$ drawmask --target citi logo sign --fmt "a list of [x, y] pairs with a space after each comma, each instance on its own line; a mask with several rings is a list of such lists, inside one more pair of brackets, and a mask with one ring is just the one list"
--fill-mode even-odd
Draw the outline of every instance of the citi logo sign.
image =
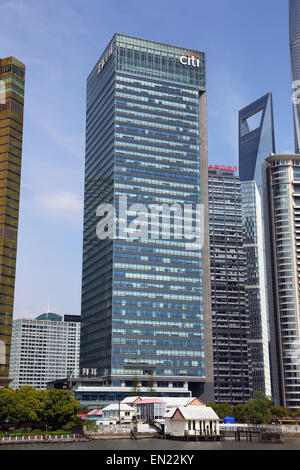
[[183, 56], [181, 56], [179, 60], [182, 65], [186, 65], [200, 68], [200, 58], [197, 54], [193, 53], [188, 53], [187, 55]]
[[113, 52], [113, 45], [110, 45], [110, 46], [107, 51], [105, 55], [101, 61], [98, 65], [98, 75], [100, 74], [106, 63], [111, 56]]

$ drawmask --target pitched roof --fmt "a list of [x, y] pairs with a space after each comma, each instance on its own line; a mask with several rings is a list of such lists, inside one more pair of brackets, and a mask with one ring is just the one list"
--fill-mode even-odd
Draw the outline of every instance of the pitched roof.
[[184, 419], [189, 420], [218, 420], [219, 418], [215, 412], [211, 407], [201, 406], [186, 406], [184, 407], [178, 407], [171, 409], [167, 414], [166, 412], [165, 418], [174, 419], [178, 419], [178, 411], [182, 415]]
[[148, 398], [146, 399], [142, 399], [142, 401], [135, 403], [138, 405], [143, 404], [158, 403], [163, 404], [167, 403], [163, 400], [158, 398]]
[[205, 406], [205, 403], [200, 400], [196, 397], [163, 397], [166, 402], [168, 407], [173, 406], [171, 407], [183, 406], [187, 406], [191, 404]]
[[95, 409], [91, 411], [86, 415], [89, 416], [94, 416], [92, 415], [101, 416], [102, 414], [102, 410], [96, 409]]
[[[102, 411], [106, 411], [119, 410], [119, 405], [118, 403], [116, 404], [111, 404], [104, 407]], [[123, 411], [134, 411], [134, 408], [133, 408], [126, 404], [122, 403], [120, 403], [120, 410]]]
[[197, 397], [195, 398], [196, 397], [191, 397], [189, 400], [188, 404], [193, 406], [195, 405], [202, 406], [206, 406], [206, 404], [201, 400]]
[[[167, 407], [188, 406], [189, 404], [206, 406], [204, 405], [206, 404], [199, 399], [200, 398], [194, 397], [177, 397], [171, 396], [173, 397], [162, 397], [161, 400], [162, 400], [166, 403]], [[132, 397], [127, 397], [123, 399], [121, 403], [126, 403], [134, 405], [145, 401], [146, 400], [153, 400], [158, 398], [156, 397], [139, 396], [136, 396]]]
[[123, 403], [137, 403], [141, 401], [142, 399], [141, 397], [137, 396], [129, 396], [125, 398], [120, 402]]

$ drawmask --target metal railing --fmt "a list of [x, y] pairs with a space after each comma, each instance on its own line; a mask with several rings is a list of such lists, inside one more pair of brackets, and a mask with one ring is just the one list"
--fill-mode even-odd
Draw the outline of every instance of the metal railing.
[[158, 432], [163, 434], [164, 430], [164, 426], [160, 423], [154, 419], [150, 419], [149, 422], [150, 425], [155, 428]]
[[254, 433], [271, 432], [282, 432], [280, 425], [267, 425], [269, 426], [260, 425], [252, 426], [254, 425], [242, 426], [231, 426], [233, 427], [228, 426], [224, 427], [220, 424], [220, 432], [226, 432], [224, 431], [233, 432], [250, 432]]
[[209, 436], [219, 436], [220, 434], [216, 430], [210, 431], [212, 430], [206, 430], [208, 431], [202, 430], [197, 429], [195, 430], [185, 430], [185, 435], [188, 436], [204, 436], [202, 437]]
[[53, 435], [48, 435], [42, 434], [40, 435], [34, 435], [12, 436], [0, 436], [0, 443], [5, 443], [3, 442], [9, 443], [29, 441], [62, 441], [79, 440], [83, 438], [83, 436], [79, 434], [75, 434]]

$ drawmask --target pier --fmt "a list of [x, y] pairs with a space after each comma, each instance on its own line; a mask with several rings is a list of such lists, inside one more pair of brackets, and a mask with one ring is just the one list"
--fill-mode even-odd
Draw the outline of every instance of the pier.
[[240, 426], [235, 427], [228, 427], [225, 429], [221, 429], [220, 431], [222, 438], [234, 436], [235, 440], [239, 441], [242, 439], [249, 441], [256, 439], [261, 442], [269, 442], [280, 443], [284, 441], [283, 437], [283, 433], [281, 427], [277, 426], [272, 427], [256, 426]]

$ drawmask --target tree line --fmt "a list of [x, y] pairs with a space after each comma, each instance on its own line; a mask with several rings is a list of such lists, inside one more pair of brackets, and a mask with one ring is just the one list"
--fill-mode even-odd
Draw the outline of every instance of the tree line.
[[244, 404], [231, 405], [226, 403], [219, 404], [215, 403], [210, 403], [206, 405], [212, 407], [221, 420], [228, 416], [233, 417], [237, 423], [262, 424], [269, 424], [276, 419], [288, 417], [300, 417], [300, 409], [293, 413], [290, 409], [274, 405], [273, 400], [262, 392], [256, 392], [253, 398], [249, 400]]
[[53, 389], [47, 390], [37, 390], [29, 386], [24, 386], [15, 390], [9, 387], [0, 389], [0, 428], [7, 429], [11, 426], [17, 428], [29, 426], [34, 422], [34, 426], [54, 431], [59, 429], [69, 431], [76, 427], [81, 423], [77, 416], [80, 410], [80, 403], [71, 395], [70, 391]]

